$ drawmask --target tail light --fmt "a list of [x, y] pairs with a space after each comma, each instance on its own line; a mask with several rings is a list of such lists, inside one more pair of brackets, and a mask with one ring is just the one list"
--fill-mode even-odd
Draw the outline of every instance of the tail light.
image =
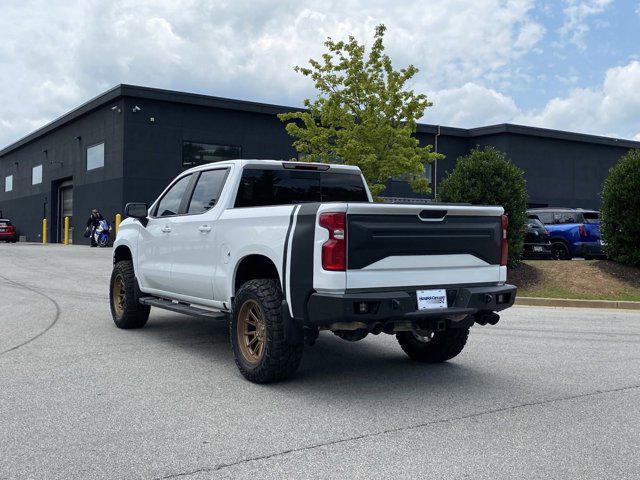
[[584, 224], [580, 224], [578, 229], [580, 237], [584, 238], [588, 236], [586, 228]]
[[501, 255], [500, 266], [507, 266], [508, 254], [507, 235], [508, 219], [508, 215], [502, 215], [501, 220], [502, 235], [501, 242]]
[[329, 231], [329, 238], [322, 246], [322, 263], [323, 269], [333, 271], [346, 271], [346, 213], [321, 213], [319, 219], [319, 225]]

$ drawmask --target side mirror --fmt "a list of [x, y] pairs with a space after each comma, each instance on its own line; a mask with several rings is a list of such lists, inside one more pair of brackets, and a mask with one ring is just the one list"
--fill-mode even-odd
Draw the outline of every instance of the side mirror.
[[147, 204], [143, 203], [127, 203], [125, 207], [125, 216], [140, 219], [146, 219], [148, 215], [148, 208]]

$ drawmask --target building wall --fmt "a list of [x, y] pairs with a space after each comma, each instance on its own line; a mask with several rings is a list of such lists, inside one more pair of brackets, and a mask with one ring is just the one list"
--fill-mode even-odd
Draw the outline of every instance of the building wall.
[[[92, 207], [98, 208], [111, 223], [116, 213], [121, 211], [122, 201], [122, 163], [123, 147], [122, 142], [123, 114], [111, 110], [111, 106], [118, 104], [122, 110], [122, 100], [108, 105], [68, 123], [55, 130], [0, 157], [0, 210], [4, 216], [11, 219], [21, 235], [26, 236], [27, 241], [41, 241], [43, 213], [48, 220], [48, 238], [55, 243], [60, 237], [58, 211], [58, 185], [69, 178], [73, 183], [73, 214], [71, 222], [74, 243], [88, 243], [83, 237], [84, 227]], [[86, 148], [101, 142], [105, 143], [105, 167], [86, 171]], [[42, 184], [32, 185], [32, 167], [43, 164]], [[4, 192], [4, 177], [13, 173], [13, 192]]]
[[[291, 145], [291, 139], [283, 128], [282, 122], [273, 115], [233, 110], [219, 109], [145, 99], [125, 98], [126, 124], [124, 142], [125, 202], [136, 201], [152, 202], [167, 185], [169, 181], [184, 169], [182, 165], [182, 141], [240, 146], [243, 158], [272, 159], [290, 159], [296, 157], [296, 152]], [[136, 113], [132, 111], [136, 105], [142, 110]]]
[[629, 148], [601, 144], [507, 133], [472, 138], [471, 145], [491, 145], [505, 152], [512, 162], [524, 171], [530, 203], [542, 205], [598, 209], [600, 205], [600, 195], [604, 181], [610, 168], [624, 155], [628, 152]]

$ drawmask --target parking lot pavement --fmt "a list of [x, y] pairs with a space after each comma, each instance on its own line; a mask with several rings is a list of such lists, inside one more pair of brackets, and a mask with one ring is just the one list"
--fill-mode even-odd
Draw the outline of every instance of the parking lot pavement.
[[392, 336], [379, 335], [352, 344], [324, 332], [315, 346], [307, 349], [298, 375], [286, 383], [262, 386], [244, 381], [234, 365], [225, 325], [154, 310], [146, 328], [135, 331], [117, 330], [111, 321], [107, 299], [111, 249], [16, 244], [0, 246], [0, 395], [0, 478], [383, 478], [637, 478], [640, 461], [640, 312], [579, 309], [515, 307], [505, 312], [497, 327], [473, 327], [467, 349], [453, 361], [436, 366], [409, 362]]

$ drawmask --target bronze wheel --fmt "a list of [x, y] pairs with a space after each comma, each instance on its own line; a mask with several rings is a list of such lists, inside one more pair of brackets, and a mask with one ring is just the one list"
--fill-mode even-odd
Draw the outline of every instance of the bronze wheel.
[[273, 279], [254, 279], [246, 282], [239, 288], [235, 297], [229, 324], [229, 334], [236, 364], [244, 377], [255, 383], [265, 383], [283, 380], [295, 372], [300, 363], [303, 351], [303, 339], [286, 338], [285, 330], [286, 326], [283, 311], [282, 293], [279, 280]]
[[247, 300], [241, 307], [238, 317], [236, 330], [237, 340], [241, 352], [244, 358], [248, 363], [253, 364], [259, 363], [264, 353], [266, 340], [266, 324], [263, 313], [258, 303], [254, 300]]
[[126, 298], [126, 293], [124, 281], [122, 276], [118, 275], [113, 282], [112, 287], [112, 297], [113, 307], [115, 314], [119, 317], [123, 315], [124, 313]]
[[109, 291], [110, 303], [110, 308], [113, 320], [117, 327], [125, 329], [140, 328], [145, 325], [149, 317], [150, 307], [139, 303], [140, 293], [135, 276], [131, 260], [124, 260], [116, 263], [113, 269], [110, 281]]

